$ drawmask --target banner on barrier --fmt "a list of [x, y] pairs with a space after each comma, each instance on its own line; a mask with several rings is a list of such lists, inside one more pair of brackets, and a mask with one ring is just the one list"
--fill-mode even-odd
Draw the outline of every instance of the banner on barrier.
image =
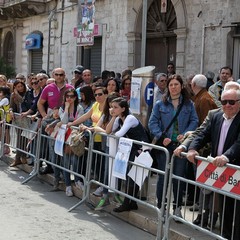
[[132, 140], [127, 138], [121, 137], [119, 140], [118, 148], [113, 164], [113, 176], [121, 179], [126, 180], [126, 175], [128, 163], [129, 158], [133, 142], [132, 141]]
[[217, 167], [212, 164], [205, 161], [198, 160], [196, 177], [196, 181], [225, 191], [237, 194], [240, 194], [240, 170], [235, 169], [224, 166], [225, 167]]

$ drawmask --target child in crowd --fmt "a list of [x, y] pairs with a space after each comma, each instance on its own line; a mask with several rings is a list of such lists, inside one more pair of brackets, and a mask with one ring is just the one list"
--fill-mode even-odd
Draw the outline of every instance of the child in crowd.
[[[5, 121], [8, 123], [12, 122], [11, 121], [11, 116], [9, 113], [10, 105], [9, 98], [8, 98], [10, 95], [10, 88], [9, 88], [5, 86], [1, 86], [0, 89], [0, 106], [1, 112], [0, 110], [1, 123], [2, 123], [4, 116], [2, 115], [5, 115]], [[10, 143], [9, 126], [6, 127], [5, 138], [5, 143], [9, 144]], [[4, 145], [4, 153], [5, 155], [10, 154], [10, 150], [9, 146]], [[2, 129], [1, 132], [2, 134]]]
[[45, 123], [46, 125], [45, 130], [47, 134], [53, 137], [55, 137], [57, 132], [58, 127], [57, 124], [59, 122], [60, 122], [59, 112], [59, 108], [57, 107], [56, 106], [53, 110], [52, 115], [51, 114], [50, 118], [45, 119]]

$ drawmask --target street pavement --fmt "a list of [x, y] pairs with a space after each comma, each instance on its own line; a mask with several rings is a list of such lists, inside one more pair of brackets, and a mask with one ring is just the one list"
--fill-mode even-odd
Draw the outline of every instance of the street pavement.
[[80, 206], [70, 213], [68, 209], [80, 201], [75, 197], [66, 197], [65, 192], [61, 191], [55, 192], [51, 192], [52, 186], [51, 186], [37, 178], [31, 180], [28, 184], [22, 185], [21, 182], [29, 176], [26, 173], [16, 168], [12, 169], [4, 162], [0, 160], [0, 181], [1, 185], [0, 192], [0, 240], [54, 240], [78, 239], [85, 240], [129, 240], [127, 239], [150, 240], [155, 239], [155, 236], [145, 232], [113, 216], [106, 212], [97, 212], [91, 209], [84, 204]]

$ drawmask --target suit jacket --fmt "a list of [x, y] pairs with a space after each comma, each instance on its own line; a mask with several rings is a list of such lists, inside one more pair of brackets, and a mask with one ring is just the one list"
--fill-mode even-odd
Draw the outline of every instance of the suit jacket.
[[181, 145], [183, 145], [187, 148], [189, 148], [190, 145], [194, 138], [198, 136], [210, 123], [215, 113], [221, 111], [222, 113], [222, 109], [218, 108], [220, 109], [214, 109], [209, 111], [208, 114], [202, 124], [191, 134], [187, 137]]
[[[205, 144], [211, 142], [212, 145], [211, 154], [212, 157], [216, 157], [217, 153], [220, 135], [222, 125], [224, 120], [222, 111], [219, 111], [214, 113], [211, 119], [209, 124], [200, 133], [196, 136], [192, 142], [189, 147], [189, 150], [192, 149], [199, 151]], [[240, 165], [240, 112], [238, 112], [231, 124], [227, 134], [223, 149], [223, 153], [221, 153], [227, 157], [228, 157], [229, 161], [231, 164]]]

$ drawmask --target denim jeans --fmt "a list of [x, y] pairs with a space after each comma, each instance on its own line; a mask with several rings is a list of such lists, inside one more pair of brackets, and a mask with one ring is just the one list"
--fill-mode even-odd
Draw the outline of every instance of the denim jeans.
[[[177, 207], [181, 207], [182, 203], [183, 193], [184, 187], [184, 183], [182, 182], [181, 181], [179, 185], [177, 179], [173, 179], [172, 184], [173, 182], [173, 196], [174, 194], [173, 209]], [[173, 174], [177, 176], [184, 177], [185, 173], [186, 166], [187, 160], [188, 159], [184, 158], [175, 157], [174, 162], [173, 170]], [[165, 175], [159, 174], [159, 176], [157, 184], [157, 189], [158, 207], [161, 208], [163, 188], [164, 184], [164, 179]], [[158, 163], [158, 169], [162, 171], [165, 171], [166, 161], [166, 157], [164, 152], [160, 151], [156, 151], [156, 156]], [[176, 144], [170, 143], [167, 147], [168, 150], [170, 154], [170, 160], [171, 158], [174, 150], [177, 146]]]
[[[69, 169], [71, 169], [70, 168], [72, 164], [72, 171], [75, 173], [79, 173], [79, 164], [81, 161], [80, 159], [84, 160], [84, 156], [83, 156], [79, 158], [77, 155], [73, 154], [65, 154], [64, 152], [63, 157], [63, 162], [64, 168]], [[71, 175], [68, 171], [64, 171], [63, 174], [64, 174], [64, 178], [66, 186], [71, 186], [71, 180], [70, 175]], [[76, 182], [81, 179], [81, 178], [75, 175], [74, 176], [74, 181]]]
[[[55, 140], [51, 139], [48, 140], [49, 156], [49, 161], [60, 166], [62, 166], [61, 161], [62, 163], [62, 157], [56, 154], [55, 153], [54, 148]], [[53, 167], [54, 173], [54, 175], [55, 179], [59, 181], [61, 179], [60, 175], [61, 171], [61, 169], [57, 167]]]

